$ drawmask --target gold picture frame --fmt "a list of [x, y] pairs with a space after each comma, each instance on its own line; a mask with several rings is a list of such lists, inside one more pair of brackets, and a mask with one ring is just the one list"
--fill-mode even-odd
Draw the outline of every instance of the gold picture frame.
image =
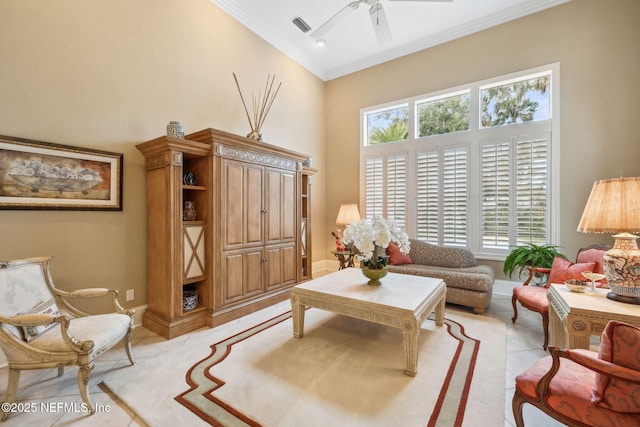
[[122, 194], [123, 154], [0, 135], [0, 209], [29, 210], [37, 209], [68, 210], [122, 210]]

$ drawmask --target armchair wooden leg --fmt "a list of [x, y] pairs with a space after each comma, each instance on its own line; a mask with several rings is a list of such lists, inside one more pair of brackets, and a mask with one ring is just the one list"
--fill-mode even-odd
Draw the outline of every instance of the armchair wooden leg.
[[523, 410], [523, 406], [526, 402], [518, 392], [516, 388], [512, 402], [512, 410], [517, 427], [524, 427]]
[[512, 302], [513, 310], [514, 314], [511, 320], [512, 320], [512, 323], [516, 323], [514, 322], [516, 321], [518, 316], [517, 307], [517, 300], [516, 295], [513, 295], [512, 298]]
[[124, 345], [125, 343], [125, 348], [127, 356], [132, 366], [135, 363], [132, 355], [131, 342], [131, 331], [130, 331], [126, 333]]
[[[16, 399], [20, 376], [21, 371], [17, 369], [9, 368], [8, 384], [5, 401], [7, 403], [14, 403]], [[5, 421], [10, 414], [11, 413], [3, 410], [2, 413], [1, 420]]]
[[547, 313], [541, 313], [542, 318], [544, 337], [544, 341], [543, 348], [546, 352], [548, 346], [549, 334], [549, 314]]
[[64, 368], [65, 367], [61, 366], [59, 367], [58, 368], [58, 377], [61, 377], [64, 373]]
[[80, 365], [79, 369], [77, 381], [78, 381], [78, 385], [83, 401], [88, 405], [88, 409], [91, 415], [95, 412], [95, 410], [87, 390], [87, 386], [89, 379], [90, 374], [94, 367], [93, 362], [89, 365]]

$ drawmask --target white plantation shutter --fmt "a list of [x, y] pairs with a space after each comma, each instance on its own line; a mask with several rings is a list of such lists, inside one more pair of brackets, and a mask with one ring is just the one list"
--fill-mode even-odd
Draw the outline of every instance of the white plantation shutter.
[[535, 138], [515, 137], [508, 140], [495, 143], [484, 143], [481, 150], [482, 162], [481, 168], [482, 174], [481, 202], [482, 222], [482, 249], [491, 250], [507, 250], [511, 247], [528, 243], [541, 244], [548, 242], [548, 232], [549, 214], [548, 210], [549, 166], [548, 156], [549, 136], [545, 135]]
[[467, 152], [467, 148], [457, 148], [453, 149], [444, 149], [443, 154], [442, 204], [443, 206], [443, 244], [453, 246], [467, 246], [467, 232], [468, 198], [469, 194], [468, 187], [468, 175]]
[[404, 229], [406, 225], [407, 183], [407, 163], [406, 154], [395, 154], [387, 156], [372, 157], [365, 159], [365, 217], [370, 218], [376, 215], [395, 220], [398, 226]]
[[417, 153], [416, 160], [416, 238], [434, 244], [438, 244], [439, 240], [439, 211], [440, 201], [439, 190], [440, 186], [439, 173], [439, 157], [437, 151]]
[[387, 158], [387, 213], [386, 215], [388, 219], [393, 219], [401, 229], [405, 228], [406, 211], [407, 171], [407, 161], [405, 155], [395, 155]]
[[383, 161], [383, 157], [379, 157], [375, 158], [367, 158], [365, 161], [365, 217], [371, 218], [376, 215], [383, 215], [384, 202], [383, 181], [384, 176]]
[[481, 153], [482, 159], [481, 171], [482, 175], [481, 201], [482, 205], [482, 225], [481, 236], [483, 249], [507, 249], [509, 245], [509, 226], [510, 220], [509, 216], [510, 190], [510, 142], [506, 142], [487, 144], [483, 145]]
[[515, 140], [516, 152], [516, 187], [517, 245], [521, 245], [526, 243], [543, 244], [547, 242], [548, 176], [548, 137], [533, 139], [519, 139]]

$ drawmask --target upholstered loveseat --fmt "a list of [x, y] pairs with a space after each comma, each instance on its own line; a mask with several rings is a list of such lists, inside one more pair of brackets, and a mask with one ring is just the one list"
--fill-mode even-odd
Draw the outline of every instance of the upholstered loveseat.
[[477, 265], [474, 255], [468, 250], [461, 248], [454, 248], [437, 246], [418, 240], [410, 239], [411, 246], [408, 258], [400, 256], [392, 246], [388, 251], [391, 263], [388, 268], [390, 272], [416, 275], [439, 278], [444, 280], [447, 286], [446, 302], [472, 307], [475, 313], [481, 314], [490, 303], [495, 274], [491, 266]]

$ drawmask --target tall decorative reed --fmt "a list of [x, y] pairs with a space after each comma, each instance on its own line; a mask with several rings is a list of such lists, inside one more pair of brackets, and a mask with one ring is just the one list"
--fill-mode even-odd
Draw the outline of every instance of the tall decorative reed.
[[273, 90], [275, 76], [268, 75], [266, 81], [264, 92], [264, 96], [261, 90], [257, 96], [252, 92], [252, 107], [253, 117], [250, 115], [243, 95], [236, 74], [232, 73], [241, 98], [246, 115], [250, 125], [251, 131], [247, 136], [249, 138], [255, 139], [259, 141], [263, 141], [263, 137], [260, 131], [269, 112], [274, 100], [277, 95], [282, 84], [282, 81], [278, 85], [274, 92]]

